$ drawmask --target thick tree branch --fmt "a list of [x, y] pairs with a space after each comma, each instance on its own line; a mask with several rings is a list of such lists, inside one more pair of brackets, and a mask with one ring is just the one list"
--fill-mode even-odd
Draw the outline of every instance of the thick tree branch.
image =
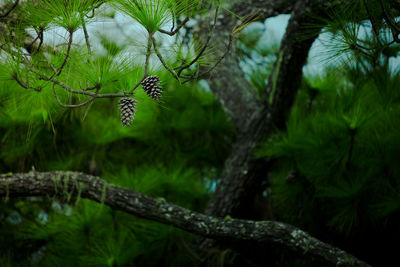
[[[222, 105], [225, 110], [232, 120], [235, 127], [239, 133], [246, 131], [245, 125], [249, 122], [249, 118], [263, 109], [263, 105], [257, 98], [251, 85], [246, 79], [237, 59], [234, 45], [231, 52], [221, 63], [207, 80], [213, 92]], [[234, 13], [242, 17], [246, 20], [250, 17], [256, 20], [263, 21], [268, 18], [282, 14], [289, 14], [293, 11], [295, 6], [300, 4], [305, 8], [303, 12], [310, 12], [316, 9], [324, 9], [329, 8], [334, 4], [339, 5], [341, 1], [328, 0], [272, 0], [268, 1], [262, 0], [248, 0], [244, 1], [237, 1], [229, 8]], [[218, 58], [222, 57], [223, 51], [225, 51], [225, 44], [232, 32], [238, 19], [233, 16], [227, 15], [218, 20], [216, 31], [218, 34], [213, 37], [213, 44], [218, 52], [214, 55]], [[208, 19], [204, 25], [200, 22], [200, 32], [206, 36], [208, 32]]]
[[[312, 18], [310, 18], [310, 10], [307, 9], [312, 1], [303, 1], [296, 4], [282, 41], [279, 53], [273, 69], [269, 77], [268, 86], [263, 101], [266, 105], [270, 106], [270, 116], [273, 126], [280, 130], [286, 129], [286, 119], [294, 101], [298, 90], [301, 84], [302, 76], [302, 68], [306, 63], [309, 51], [313, 42], [318, 35], [320, 31], [314, 32], [307, 30], [306, 25], [312, 23]], [[314, 12], [319, 13], [315, 9]]]
[[189, 232], [211, 238], [223, 240], [256, 242], [261, 243], [267, 242], [282, 245], [292, 250], [336, 266], [370, 266], [347, 253], [313, 237], [301, 230], [291, 225], [273, 221], [253, 221], [234, 219], [220, 219], [195, 212], [167, 202], [149, 197], [137, 192], [110, 184], [99, 178], [79, 172], [64, 172], [60, 171], [50, 172], [33, 172], [28, 173], [8, 174], [0, 175], [0, 196], [6, 197], [53, 196], [63, 199], [71, 199], [79, 194], [81, 198], [86, 198], [109, 206], [133, 215], [171, 225]]
[[[304, 36], [304, 28], [309, 19], [307, 11], [307, 1], [298, 1], [289, 23], [278, 54], [274, 69], [270, 76], [266, 95], [259, 110], [250, 114], [246, 114], [245, 120], [241, 122], [243, 132], [238, 134], [236, 142], [233, 147], [230, 155], [227, 159], [221, 176], [221, 180], [205, 212], [210, 215], [223, 217], [227, 215], [243, 218], [252, 218], [253, 210], [248, 207], [253, 207], [253, 198], [264, 190], [262, 183], [266, 180], [269, 164], [264, 161], [253, 157], [254, 149], [259, 142], [277, 129], [284, 130], [286, 119], [301, 83], [303, 66], [306, 61], [310, 47], [316, 36]], [[224, 79], [230, 79], [230, 75]]]

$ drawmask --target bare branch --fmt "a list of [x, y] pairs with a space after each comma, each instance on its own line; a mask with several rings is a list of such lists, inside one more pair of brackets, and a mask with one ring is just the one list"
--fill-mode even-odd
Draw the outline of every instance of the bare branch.
[[76, 90], [71, 87], [68, 85], [58, 80], [52, 76], [48, 77], [32, 69], [30, 69], [30, 71], [36, 74], [40, 80], [43, 80], [51, 82], [56, 85], [60, 86], [61, 87], [67, 91], [74, 94], [77, 94], [90, 96], [96, 98], [114, 98], [125, 97], [127, 94], [127, 92], [117, 93], [103, 94], [99, 94], [97, 93], [100, 88], [99, 86], [92, 87], [94, 88], [92, 89], [97, 88], [96, 92], [90, 92], [86, 90], [90, 89], [92, 88], [88, 88], [85, 90]]
[[150, 56], [151, 54], [151, 50], [153, 39], [153, 33], [149, 33], [147, 45], [147, 50], [146, 54], [145, 65], [144, 67], [145, 71], [144, 75], [148, 75], [149, 63]]
[[142, 82], [149, 76], [148, 74], [144, 74], [140, 80], [134, 85], [132, 89], [129, 90], [129, 92], [132, 92], [141, 85]]
[[88, 52], [91, 57], [92, 54], [91, 47], [89, 37], [88, 31], [87, 30], [85, 21], [83, 15], [81, 15], [81, 21], [84, 34], [85, 38], [85, 40]]
[[386, 22], [392, 30], [392, 35], [394, 40], [398, 43], [400, 43], [400, 39], [399, 36], [400, 32], [400, 28], [392, 18], [389, 13], [386, 9], [384, 4], [382, 0], [379, 0], [380, 5], [382, 10], [383, 16]]
[[58, 70], [56, 74], [56, 76], [59, 76], [61, 73], [63, 69], [66, 64], [70, 54], [73, 38], [73, 33], [71, 30], [69, 33], [69, 39], [67, 47], [67, 52], [65, 56], [64, 60], [62, 64]]
[[[67, 51], [63, 61], [61, 65], [58, 69], [52, 76], [47, 79], [50, 80], [55, 76], [59, 76], [62, 72], [63, 69], [66, 64], [69, 57], [73, 40], [73, 31], [69, 31], [69, 40], [67, 46]], [[50, 63], [48, 64], [51, 66], [53, 66]]]
[[203, 47], [197, 56], [189, 63], [183, 66], [179, 67], [177, 74], [179, 76], [181, 75], [182, 71], [191, 66], [200, 59], [200, 58], [208, 47], [209, 43], [211, 39], [216, 26], [219, 8], [219, 6], [217, 6], [215, 12], [214, 18], [214, 22], [212, 28], [209, 33], [206, 41]]
[[183, 82], [183, 84], [190, 81], [194, 79], [204, 78], [208, 78], [209, 73], [211, 73], [221, 62], [230, 52], [233, 41], [233, 36], [231, 35], [230, 34], [228, 43], [226, 47], [225, 53], [221, 55], [219, 59], [215, 62], [215, 64], [206, 71], [201, 73], [200, 72], [200, 68], [197, 68], [197, 70], [194, 76], [184, 76], [180, 75], [179, 77], [187, 79]]
[[100, 94], [95, 93], [97, 92], [92, 92], [86, 91], [76, 90], [72, 88], [68, 85], [54, 78], [51, 78], [50, 81], [57, 85], [58, 85], [67, 91], [76, 94], [85, 95], [97, 98], [117, 98], [126, 96], [126, 93], [120, 93]]
[[0, 18], [2, 18], [6, 17], [15, 9], [19, 2], [19, 0], [16, 0], [9, 10], [3, 14], [1, 16], [0, 14]]
[[363, 4], [365, 8], [370, 19], [373, 31], [375, 35], [375, 37], [379, 45], [380, 44], [381, 46], [381, 42], [380, 37], [378, 24], [376, 19], [373, 15], [366, 1], [367, 0], [363, 0]]
[[8, 174], [0, 175], [0, 196], [6, 197], [55, 196], [65, 201], [79, 195], [84, 198], [108, 205], [112, 208], [137, 216], [162, 223], [171, 225], [197, 235], [220, 240], [229, 240], [233, 242], [245, 242], [270, 243], [278, 245], [334, 266], [370, 266], [346, 252], [321, 241], [301, 230], [291, 225], [274, 221], [256, 221], [233, 219], [229, 218], [223, 219], [204, 215], [161, 200], [152, 198], [135, 191], [116, 186], [96, 177], [82, 173], [57, 171], [53, 172], [33, 172], [28, 173]]
[[153, 38], [152, 38], [154, 49], [160, 61], [167, 70], [173, 75], [176, 80], [180, 81], [179, 77], [178, 76], [175, 71], [171, 68], [162, 56], [160, 52], [157, 47], [156, 40]]
[[23, 80], [20, 80], [16, 74], [14, 75], [13, 76], [14, 80], [22, 87], [26, 89], [32, 89], [38, 92], [39, 92], [43, 89], [40, 87], [34, 87], [30, 86], [22, 81]]
[[65, 108], [78, 108], [86, 105], [90, 103], [96, 99], [96, 98], [97, 97], [93, 96], [84, 102], [79, 104], [63, 104], [59, 98], [59, 97], [55, 89], [55, 85], [53, 83], [53, 91], [56, 99], [59, 105]]
[[[182, 22], [175, 30], [171, 29], [171, 31], [167, 31], [162, 29], [159, 29], [158, 31], [164, 34], [166, 34], [172, 36], [179, 32], [180, 29], [189, 21], [189, 17], [186, 17]], [[173, 25], [172, 27], [174, 27]]]

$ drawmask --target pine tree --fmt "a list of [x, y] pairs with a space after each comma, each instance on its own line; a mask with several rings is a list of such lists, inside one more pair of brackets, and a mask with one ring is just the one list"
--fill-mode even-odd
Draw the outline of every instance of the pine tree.
[[[0, 165], [0, 193], [5, 199], [0, 208], [2, 218], [0, 266], [145, 266], [232, 265], [323, 266], [327, 265], [368, 266], [341, 248], [376, 266], [390, 265], [397, 253], [390, 241], [397, 240], [400, 205], [398, 173], [399, 137], [399, 73], [393, 64], [400, 50], [398, 17], [400, 13], [398, 1], [381, 0], [351, 1], [262, 1], [114, 0], [110, 1], [88, 0], [35, 0], [0, 3]], [[110, 37], [104, 32], [96, 34], [90, 24], [99, 21], [111, 21], [121, 14], [140, 25], [142, 36], [126, 34], [126, 39]], [[251, 26], [282, 12], [292, 14], [280, 46], [264, 43], [264, 32], [255, 30]], [[319, 33], [328, 38], [323, 42], [324, 60], [332, 64], [319, 75], [302, 71], [312, 44]], [[138, 197], [120, 200], [124, 193], [138, 191], [149, 197], [143, 203]], [[35, 187], [31, 179], [44, 182], [46, 171], [52, 172], [50, 185]], [[218, 243], [198, 239], [192, 232], [205, 237], [222, 230], [222, 236], [214, 236]], [[170, 221], [171, 211], [180, 206], [190, 209]], [[65, 36], [59, 44], [49, 41], [55, 29]], [[247, 222], [235, 218], [258, 220], [249, 228], [258, 230], [245, 236]], [[78, 179], [83, 173], [101, 176], [86, 183]], [[333, 245], [315, 246], [313, 236]], [[268, 234], [259, 240], [253, 241], [264, 230]], [[24, 177], [16, 187], [12, 181]], [[125, 189], [113, 191], [115, 184]], [[56, 191], [46, 197], [45, 190]], [[149, 219], [139, 219], [128, 213]], [[15, 196], [33, 196], [22, 199]], [[294, 224], [289, 226], [277, 221]]]

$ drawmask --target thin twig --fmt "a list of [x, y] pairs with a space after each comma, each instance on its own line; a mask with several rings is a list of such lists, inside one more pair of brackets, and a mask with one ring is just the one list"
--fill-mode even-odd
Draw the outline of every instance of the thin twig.
[[364, 49], [368, 50], [366, 49], [368, 48], [363, 47], [363, 46], [356, 43], [357, 44], [355, 44], [351, 46], [350, 47], [351, 50], [356, 51], [368, 57], [369, 57], [373, 58], [374, 57], [363, 50]]
[[183, 70], [190, 67], [192, 65], [198, 60], [199, 60], [207, 48], [211, 39], [216, 26], [217, 19], [218, 15], [219, 6], [217, 6], [216, 9], [214, 19], [214, 23], [210, 32], [208, 36], [205, 44], [199, 54], [189, 63], [187, 65], [181, 66], [177, 73], [178, 76], [180, 76]]
[[[201, 73], [202, 74], [197, 74], [197, 78], [200, 77], [206, 77], [207, 75], [208, 74], [215, 69], [218, 64], [225, 58], [230, 51], [232, 45], [233, 39], [232, 35], [231, 34], [229, 38], [229, 42], [228, 44], [225, 52], [212, 67], [205, 72]], [[184, 81], [183, 84], [188, 82], [194, 79], [193, 78], [192, 76], [185, 76], [185, 77], [181, 75], [180, 77], [182, 78], [186, 78], [187, 80]]]
[[86, 91], [93, 90], [99, 88], [101, 88], [97, 85], [93, 86], [94, 87], [89, 87], [89, 81], [87, 81], [87, 85], [86, 88], [83, 88], [79, 80], [79, 86], [81, 89], [82, 90]]
[[369, 8], [367, 2], [366, 4], [366, 0], [363, 0], [363, 3], [366, 10], [370, 19], [372, 26], [373, 31], [379, 44], [381, 45], [380, 37], [379, 32], [379, 30], [377, 26], [377, 22], [375, 18], [372, 14]]
[[148, 74], [144, 74], [140, 80], [140, 81], [135, 84], [132, 89], [129, 90], [129, 92], [133, 92], [136, 88], [138, 88], [143, 81], [149, 76]]
[[145, 63], [145, 68], [144, 66], [145, 71], [144, 75], [148, 75], [149, 61], [151, 53], [151, 49], [152, 43], [153, 33], [149, 33], [147, 45], [147, 49]]
[[67, 50], [67, 52], [63, 62], [59, 69], [57, 73], [57, 75], [58, 77], [61, 73], [64, 67], [65, 66], [70, 54], [71, 47], [73, 39], [73, 31], [70, 31], [69, 33], [70, 37], [69, 35], [69, 40]]
[[166, 34], [172, 36], [176, 34], [189, 20], [189, 17], [186, 17], [178, 27], [174, 30], [168, 31], [161, 29], [157, 30], [160, 32], [164, 34]]
[[97, 9], [98, 8], [106, 2], [102, 1], [100, 3], [91, 10], [92, 14], [90, 16], [86, 15], [87, 18], [93, 18], [95, 15], [95, 9]]
[[172, 25], [170, 31], [172, 32], [174, 30], [175, 26], [175, 20], [176, 18], [174, 13], [173, 12], [172, 10]]
[[71, 47], [73, 39], [73, 31], [69, 31], [69, 39], [68, 43], [67, 52], [62, 64], [58, 70], [57, 71], [57, 72], [52, 75], [49, 79], [50, 80], [55, 76], [59, 76], [61, 73], [64, 67], [65, 66], [70, 54]]
[[40, 37], [39, 33], [40, 34], [41, 33], [36, 31], [37, 35], [35, 39], [31, 42], [29, 46], [33, 46], [33, 45]]
[[90, 96], [98, 98], [114, 98], [123, 97], [127, 95], [124, 93], [103, 94], [98, 94], [93, 92], [85, 91], [74, 90], [74, 89], [60, 81], [59, 81], [56, 79], [52, 78], [50, 81], [57, 85], [58, 85], [67, 91], [76, 94], [78, 94]]
[[6, 17], [15, 9], [19, 2], [19, 0], [16, 0], [13, 5], [5, 14], [1, 15], [0, 14], [0, 18], [2, 18]]
[[33, 87], [26, 84], [22, 81], [19, 79], [17, 75], [13, 75], [14, 80], [22, 87], [26, 89], [32, 89], [38, 92], [39, 92], [43, 89], [40, 87]]
[[400, 33], [400, 28], [392, 19], [386, 10], [386, 9], [382, 0], [379, 0], [379, 2], [381, 6], [384, 18], [386, 22], [392, 30], [392, 34], [394, 39], [397, 43], [400, 43], [399, 35]]
[[44, 39], [44, 33], [42, 28], [39, 34], [40, 37], [39, 38], [40, 41], [38, 46], [36, 50], [36, 52], [39, 52], [42, 46]]
[[47, 77], [39, 73], [32, 69], [31, 68], [31, 72], [35, 73], [38, 77], [41, 80], [50, 81], [55, 84], [58, 85], [67, 91], [76, 94], [85, 95], [94, 97], [99, 98], [115, 98], [127, 96], [125, 92], [121, 93], [99, 94], [95, 93], [97, 92], [92, 92], [81, 90], [76, 90], [72, 88], [68, 85], [58, 80], [53, 77]]
[[83, 31], [84, 32], [85, 40], [88, 52], [91, 57], [92, 54], [91, 47], [89, 39], [89, 35], [86, 27], [85, 21], [83, 15], [81, 15], [81, 19]]
[[156, 40], [153, 38], [152, 37], [154, 49], [156, 53], [156, 54], [163, 65], [174, 77], [176, 79], [180, 82], [180, 80], [178, 76], [174, 70], [169, 66], [162, 56], [160, 52], [157, 47]]
[[65, 108], [78, 108], [86, 105], [90, 103], [96, 99], [98, 97], [94, 96], [93, 96], [89, 99], [82, 103], [74, 105], [75, 104], [63, 104], [59, 98], [59, 97], [56, 92], [55, 88], [55, 84], [53, 84], [53, 91], [56, 99], [59, 105]]

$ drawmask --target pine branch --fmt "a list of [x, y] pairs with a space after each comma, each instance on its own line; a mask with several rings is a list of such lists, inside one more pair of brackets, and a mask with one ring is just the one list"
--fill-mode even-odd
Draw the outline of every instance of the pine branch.
[[0, 18], [4, 18], [8, 16], [17, 6], [19, 2], [19, 0], [16, 0], [10, 8], [10, 9], [3, 14], [0, 15]]
[[148, 76], [147, 75], [149, 74], [148, 69], [149, 71], [149, 61], [151, 53], [151, 50], [153, 38], [153, 33], [149, 33], [147, 45], [147, 49], [145, 63], [144, 67], [145, 71], [144, 75]]
[[[60, 99], [55, 89], [55, 84], [53, 84], [53, 92], [56, 99], [59, 105], [65, 108], [77, 108], [82, 107], [90, 103], [96, 99], [96, 96], [93, 96], [87, 100], [79, 104], [63, 104]], [[98, 92], [99, 88], [97, 88], [96, 93]]]
[[[171, 29], [171, 31], [167, 31], [162, 29], [159, 29], [158, 31], [164, 34], [171, 35], [169, 36], [173, 36], [177, 33], [178, 33], [181, 28], [189, 21], [189, 17], [186, 17], [182, 22], [175, 30]], [[174, 19], [173, 22], [174, 24]]]
[[91, 45], [90, 43], [89, 36], [86, 26], [85, 20], [83, 15], [81, 15], [81, 21], [84, 34], [85, 38], [85, 40], [88, 52], [91, 57], [92, 55]]
[[[69, 39], [67, 47], [67, 51], [63, 61], [56, 74], [54, 75], [58, 76], [60, 75], [69, 58], [72, 44], [73, 38], [73, 31], [69, 31]], [[53, 74], [52, 78], [54, 76]]]
[[180, 82], [180, 80], [178, 76], [174, 70], [170, 67], [163, 57], [159, 50], [157, 46], [156, 40], [153, 38], [152, 38], [154, 50], [157, 56], [164, 67], [167, 70], [171, 73], [176, 80]]
[[204, 215], [161, 200], [152, 198], [135, 191], [116, 186], [96, 177], [82, 173], [65, 171], [43, 172], [32, 172], [28, 173], [6, 174], [0, 175], [0, 195], [7, 198], [38, 196], [45, 196], [56, 197], [62, 200], [71, 200], [79, 194], [81, 198], [86, 198], [109, 206], [114, 209], [147, 219], [174, 226], [188, 232], [210, 238], [221, 240], [229, 240], [233, 242], [246, 242], [269, 243], [284, 246], [291, 250], [335, 266], [370, 266], [348, 253], [314, 238], [305, 232], [291, 225], [274, 221], [255, 221], [226, 218], [222, 219]]
[[180, 69], [177, 71], [177, 75], [180, 76], [183, 70], [187, 69], [188, 68], [194, 64], [195, 62], [199, 60], [208, 47], [209, 45], [209, 43], [213, 35], [215, 28], [216, 25], [219, 8], [219, 6], [217, 6], [215, 12], [214, 20], [212, 28], [210, 31], [206, 41], [203, 47], [195, 58], [189, 63], [178, 68]]

